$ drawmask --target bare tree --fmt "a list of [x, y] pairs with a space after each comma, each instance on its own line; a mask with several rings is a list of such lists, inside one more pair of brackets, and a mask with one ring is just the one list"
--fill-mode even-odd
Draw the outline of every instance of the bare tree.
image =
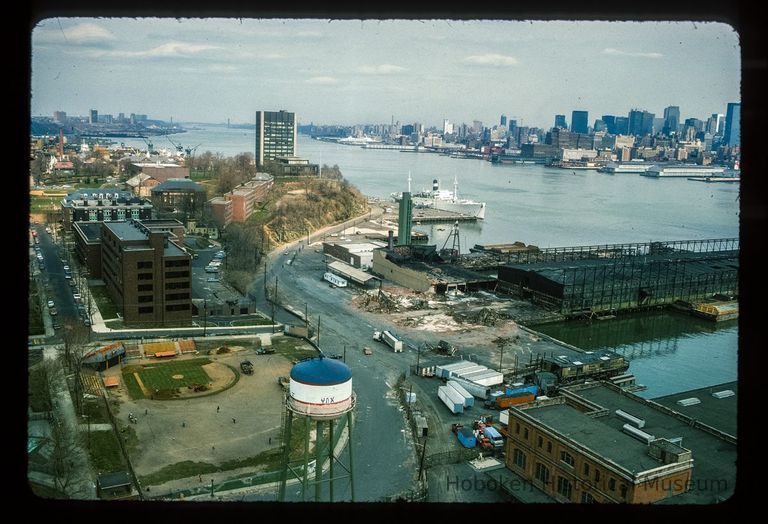
[[504, 350], [506, 346], [510, 345], [512, 343], [513, 339], [509, 337], [497, 337], [490, 342], [494, 343], [500, 350], [500, 355], [499, 372], [503, 373], [502, 369], [503, 355]]
[[73, 492], [74, 484], [77, 471], [74, 456], [80, 452], [80, 436], [75, 428], [69, 428], [61, 421], [54, 419], [51, 425], [51, 441], [53, 449], [50, 459], [51, 473], [54, 479], [56, 489], [66, 496], [70, 496]]
[[63, 328], [62, 337], [64, 345], [64, 358], [67, 369], [71, 371], [71, 359], [74, 352], [82, 349], [89, 339], [89, 329], [76, 319], [65, 321]]

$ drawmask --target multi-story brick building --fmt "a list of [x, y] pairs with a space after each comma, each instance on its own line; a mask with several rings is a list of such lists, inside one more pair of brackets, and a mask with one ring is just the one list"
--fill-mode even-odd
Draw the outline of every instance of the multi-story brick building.
[[148, 228], [138, 221], [125, 222], [104, 222], [101, 232], [101, 276], [113, 301], [121, 312], [125, 323], [129, 325], [154, 324], [174, 325], [188, 323], [191, 319], [191, 257], [171, 239], [172, 233]]
[[217, 225], [220, 230], [224, 229], [228, 225], [233, 221], [233, 202], [223, 197], [215, 197], [205, 203], [205, 211], [208, 217]]
[[625, 392], [610, 383], [598, 382], [560, 389], [561, 396], [529, 404], [510, 407], [506, 437], [506, 467], [559, 502], [577, 502], [654, 503], [674, 496], [673, 502], [685, 503], [693, 501], [711, 503], [728, 498], [734, 492], [736, 445], [734, 437], [700, 423], [668, 408]]
[[71, 230], [73, 222], [82, 221], [94, 222], [109, 221], [142, 220], [152, 218], [153, 206], [148, 200], [140, 198], [127, 191], [95, 189], [83, 189], [71, 193], [61, 200], [62, 218], [64, 229]]
[[156, 216], [162, 218], [174, 218], [185, 222], [190, 219], [201, 218], [206, 200], [206, 191], [204, 187], [188, 179], [170, 179], [158, 185], [151, 190], [153, 204], [155, 208]]
[[230, 221], [242, 223], [253, 213], [256, 205], [265, 201], [268, 194], [274, 184], [274, 180], [271, 175], [263, 173], [257, 173], [252, 179], [236, 187], [224, 195], [224, 199], [232, 203], [231, 209], [232, 213]]

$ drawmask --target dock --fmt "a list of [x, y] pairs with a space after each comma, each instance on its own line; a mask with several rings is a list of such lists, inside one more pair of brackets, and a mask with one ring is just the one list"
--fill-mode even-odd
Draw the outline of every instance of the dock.
[[414, 207], [413, 211], [412, 220], [415, 225], [419, 225], [421, 223], [452, 223], [457, 221], [462, 222], [473, 222], [478, 220], [477, 216], [468, 215], [460, 213], [424, 207]]

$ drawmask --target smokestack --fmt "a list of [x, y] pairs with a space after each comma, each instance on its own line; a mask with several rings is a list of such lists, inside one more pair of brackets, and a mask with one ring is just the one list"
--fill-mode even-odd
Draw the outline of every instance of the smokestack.
[[63, 130], [64, 129], [60, 128], [59, 133], [59, 146], [58, 144], [59, 155], [60, 159], [63, 158]]
[[394, 246], [393, 231], [394, 230], [389, 230], [388, 233], [388, 249], [391, 250], [392, 250]]

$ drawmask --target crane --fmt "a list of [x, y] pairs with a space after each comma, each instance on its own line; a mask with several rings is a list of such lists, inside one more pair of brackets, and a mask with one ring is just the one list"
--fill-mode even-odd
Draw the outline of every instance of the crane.
[[146, 144], [148, 148], [147, 153], [149, 155], [153, 153], [154, 153], [153, 148], [153, 143], [150, 141], [149, 141], [147, 137], [143, 136], [141, 136], [142, 139]]
[[175, 147], [178, 152], [182, 152], [184, 148], [183, 147], [180, 143], [176, 144], [173, 140], [172, 141], [168, 135], [165, 135], [169, 142]]

